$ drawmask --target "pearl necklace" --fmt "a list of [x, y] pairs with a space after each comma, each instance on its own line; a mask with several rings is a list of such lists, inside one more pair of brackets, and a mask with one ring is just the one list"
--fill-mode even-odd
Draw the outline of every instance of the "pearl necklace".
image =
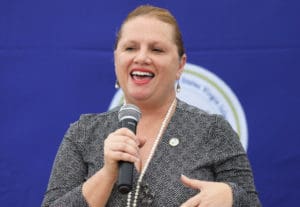
[[[135, 195], [134, 193], [133, 207], [136, 207], [137, 205], [138, 196], [139, 196], [140, 185], [144, 175], [153, 156], [159, 141], [167, 125], [167, 123], [169, 120], [172, 112], [176, 104], [177, 99], [176, 100], [176, 97], [170, 106], [164, 119], [161, 126], [159, 131], [156, 137], [149, 155], [147, 159], [144, 167], [138, 179], [136, 186]], [[128, 193], [127, 202], [127, 207], [130, 207], [131, 202], [132, 192], [130, 192]]]

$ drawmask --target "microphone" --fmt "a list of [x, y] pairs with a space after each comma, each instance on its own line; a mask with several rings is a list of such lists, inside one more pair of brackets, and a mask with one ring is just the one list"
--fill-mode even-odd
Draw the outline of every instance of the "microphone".
[[[121, 107], [118, 114], [119, 123], [122, 128], [124, 127], [129, 129], [130, 130], [135, 134], [136, 134], [136, 127], [141, 115], [141, 113], [138, 107], [134, 105], [130, 104], [126, 104]], [[125, 194], [129, 193], [132, 189], [133, 170], [133, 166], [134, 166], [132, 162], [123, 161], [119, 161], [119, 172], [117, 186], [119, 192], [123, 194]]]

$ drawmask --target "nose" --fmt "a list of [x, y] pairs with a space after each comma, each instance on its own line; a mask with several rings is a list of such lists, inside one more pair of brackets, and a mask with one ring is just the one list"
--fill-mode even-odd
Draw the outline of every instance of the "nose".
[[140, 64], [150, 64], [151, 62], [151, 58], [149, 56], [147, 49], [145, 49], [141, 48], [136, 54], [136, 56], [134, 58], [134, 62]]

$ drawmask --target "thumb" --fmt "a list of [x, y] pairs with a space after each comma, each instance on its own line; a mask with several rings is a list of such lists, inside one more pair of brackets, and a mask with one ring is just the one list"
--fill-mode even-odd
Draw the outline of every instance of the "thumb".
[[136, 170], [140, 173], [141, 172], [142, 164], [140, 160], [138, 160], [138, 161], [134, 163]]
[[203, 182], [199, 180], [195, 179], [188, 178], [188, 177], [182, 174], [180, 180], [181, 178], [181, 182], [187, 187], [189, 187], [193, 189], [201, 190], [201, 189], [203, 186]]

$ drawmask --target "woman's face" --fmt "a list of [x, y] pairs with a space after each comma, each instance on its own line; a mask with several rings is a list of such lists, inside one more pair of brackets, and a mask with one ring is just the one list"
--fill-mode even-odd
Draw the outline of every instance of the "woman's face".
[[130, 20], [126, 23], [123, 26], [120, 39], [115, 52], [115, 66], [117, 78], [128, 102], [133, 103], [140, 101], [153, 101], [160, 102], [166, 100], [174, 99], [176, 94], [174, 88], [175, 81], [180, 78], [187, 56], [179, 57], [177, 47], [174, 41], [174, 30], [172, 26], [153, 17], [141, 16]]

